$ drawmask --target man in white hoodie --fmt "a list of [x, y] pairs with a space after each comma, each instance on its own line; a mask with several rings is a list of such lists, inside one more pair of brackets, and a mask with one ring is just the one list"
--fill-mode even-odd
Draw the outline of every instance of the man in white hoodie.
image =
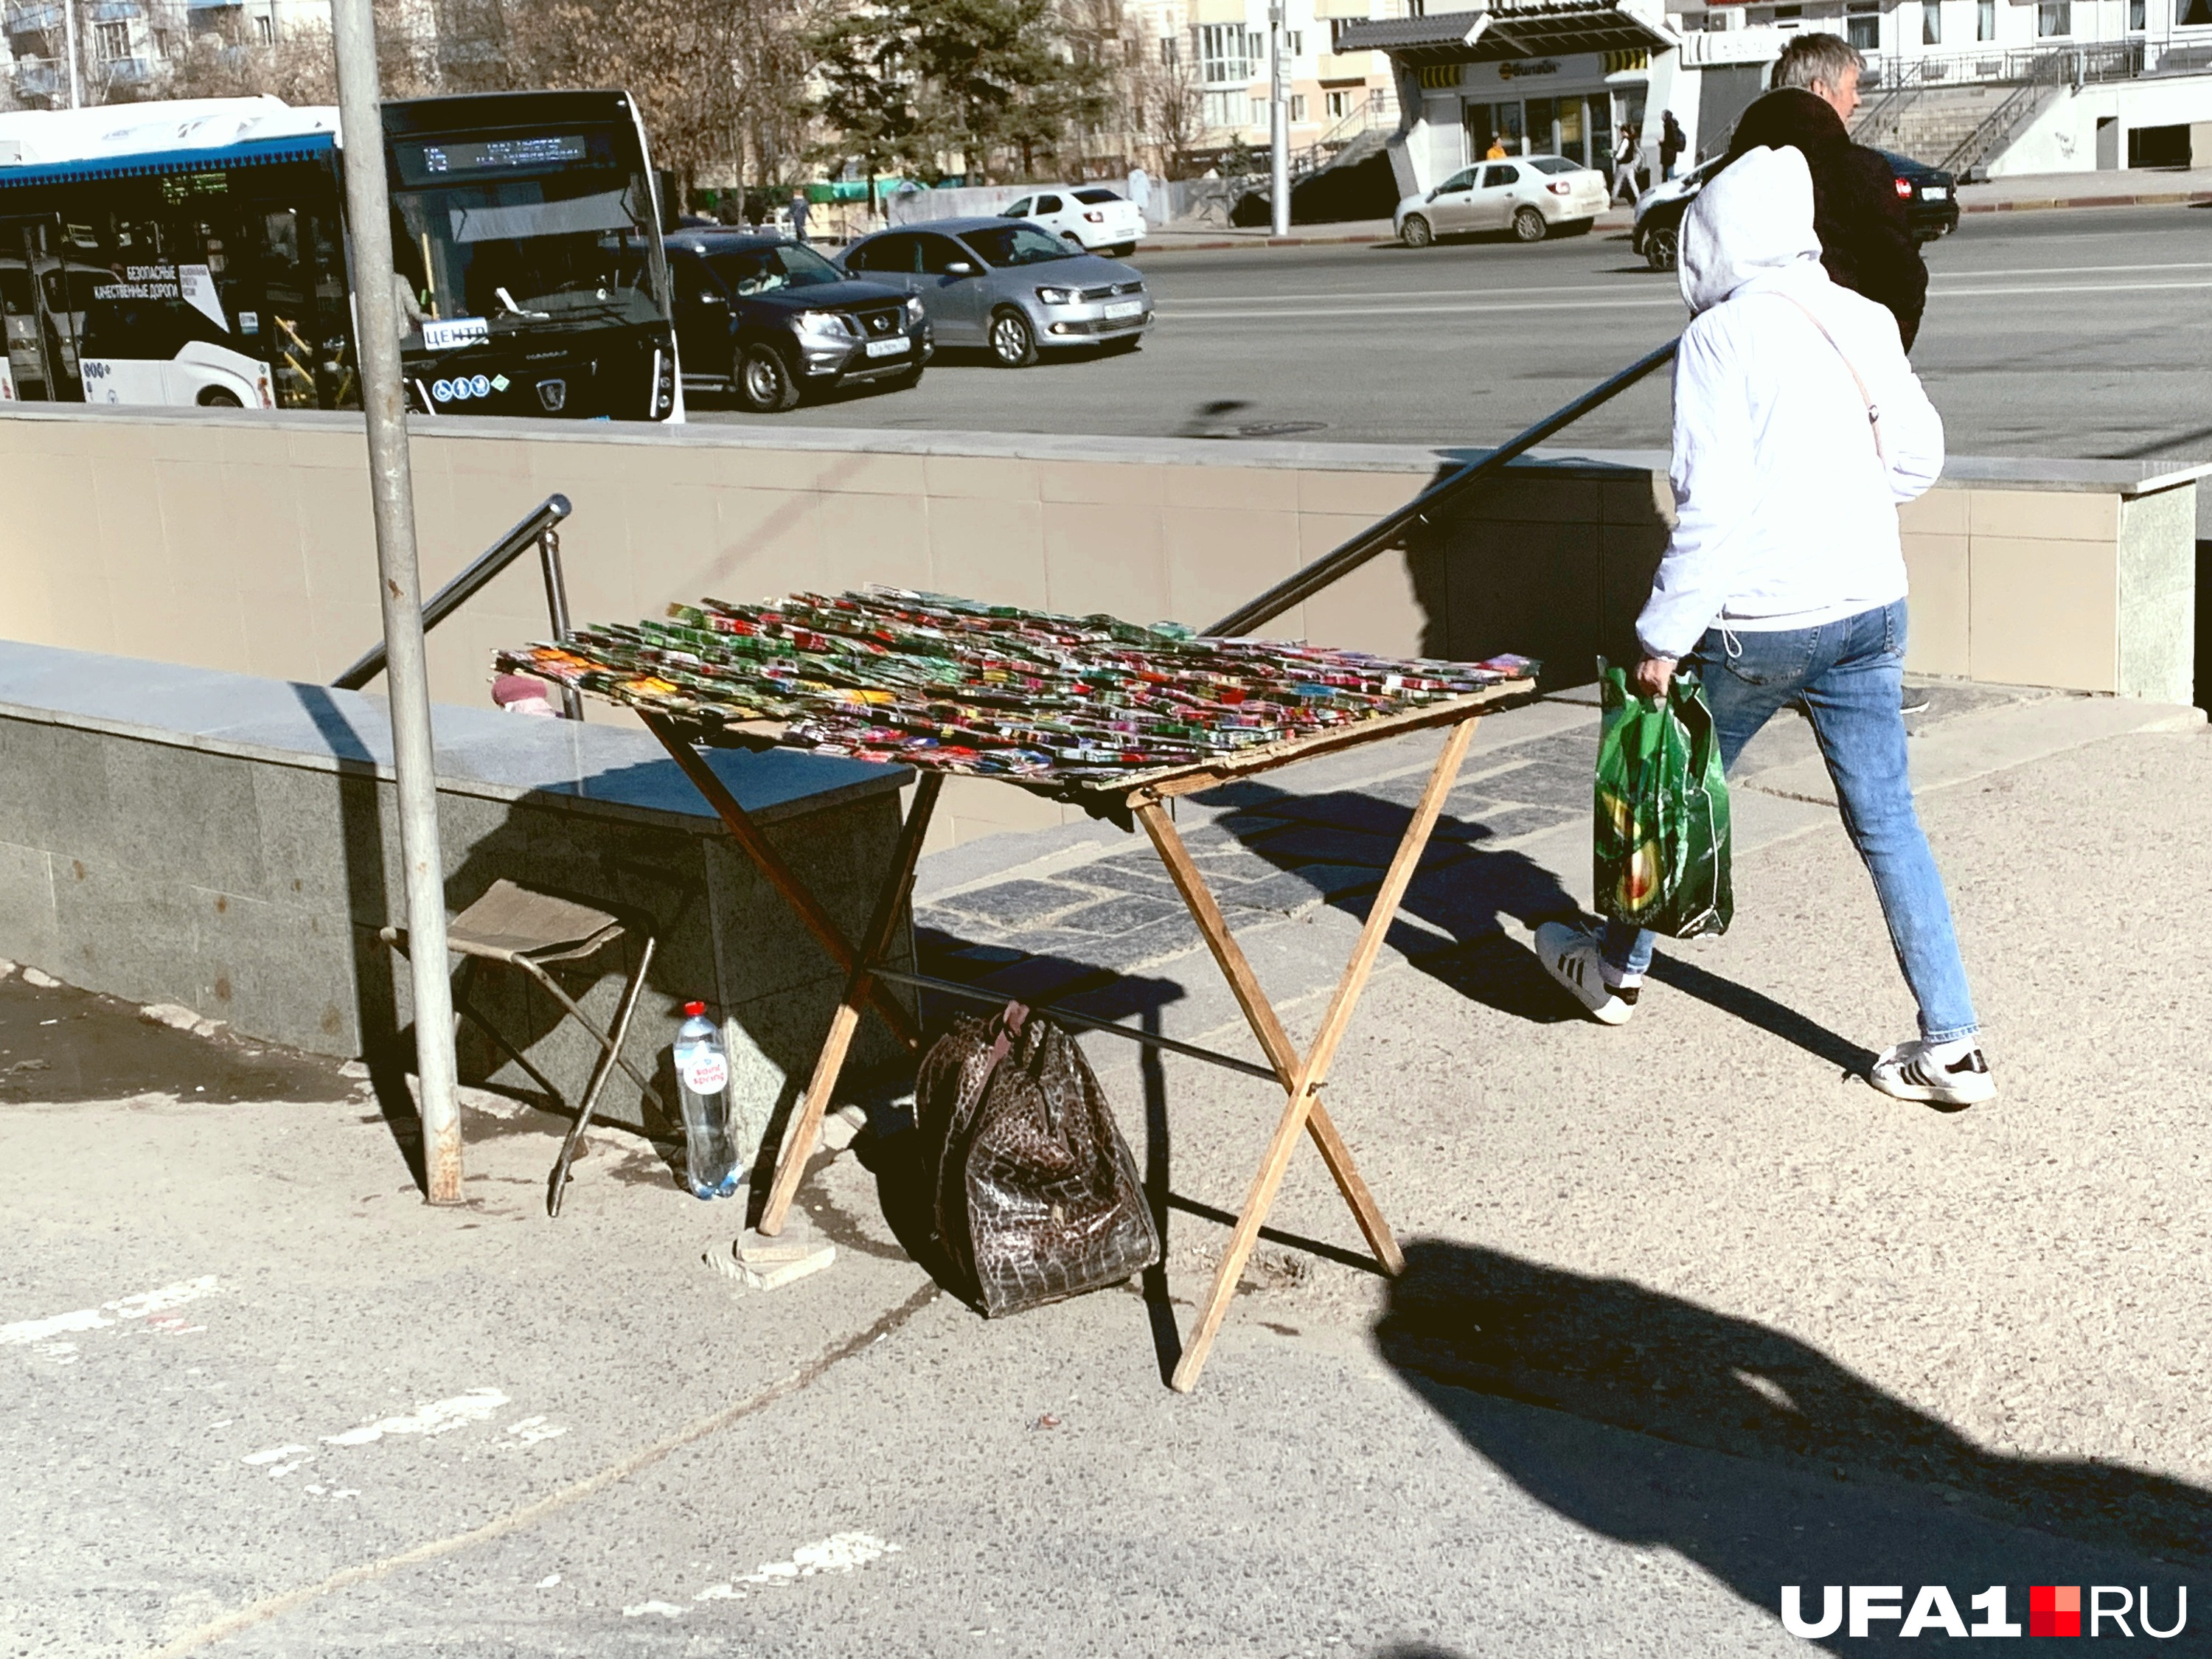
[[[1899, 696], [1906, 624], [1906, 581], [1895, 508], [1935, 483], [1944, 459], [1942, 423], [1905, 358], [1894, 317], [1881, 306], [1832, 283], [1822, 266], [1807, 162], [1795, 149], [1750, 150], [1708, 184], [1684, 219], [1680, 251], [1680, 289], [1693, 315], [1674, 361], [1672, 482], [1678, 518], [1637, 632], [1644, 654], [1631, 679], [1644, 694], [1662, 696], [1680, 659], [1698, 667], [1727, 767], [1772, 714], [1793, 703], [1808, 714], [1837, 790], [1845, 826], [1872, 875], [1903, 974], [1919, 1006], [1920, 1036], [1884, 1052], [1869, 1071], [1875, 1087], [1895, 1097], [1960, 1108], [1994, 1097], [1944, 888], [1912, 805]], [[1613, 922], [1597, 937], [1567, 923], [1546, 923], [1536, 931], [1539, 957], [1596, 1020], [1620, 1024], [1632, 1015], [1654, 944], [1652, 934]]]

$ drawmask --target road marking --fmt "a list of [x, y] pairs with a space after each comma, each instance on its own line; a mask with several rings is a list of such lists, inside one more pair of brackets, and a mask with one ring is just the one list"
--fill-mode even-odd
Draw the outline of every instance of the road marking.
[[903, 1547], [861, 1532], [841, 1533], [798, 1548], [790, 1560], [761, 1565], [758, 1571], [737, 1581], [747, 1584], [787, 1583], [826, 1572], [845, 1573], [901, 1550]]
[[696, 1419], [585, 1478], [466, 1531], [431, 1539], [384, 1557], [341, 1570], [317, 1583], [273, 1595], [195, 1626], [149, 1651], [145, 1659], [176, 1659], [352, 1585], [384, 1578], [396, 1571], [460, 1552], [538, 1522], [635, 1474], [673, 1453], [811, 1384], [832, 1367], [868, 1349], [933, 1303], [939, 1294], [935, 1283], [925, 1281], [912, 1295], [872, 1325], [773, 1383]]
[[682, 1616], [684, 1609], [678, 1606], [660, 1601], [649, 1601], [642, 1603], [626, 1606], [622, 1610], [624, 1617], [635, 1617], [648, 1614], [656, 1614], [670, 1619], [676, 1619]]
[[[1380, 323], [1411, 315], [1504, 314], [1537, 312], [1649, 308], [1683, 308], [1679, 295], [1641, 297], [1621, 296], [1607, 300], [1498, 304], [1448, 304], [1397, 306], [1370, 319]], [[2212, 281], [2173, 283], [2061, 284], [1973, 289], [1930, 289], [1929, 300], [1972, 297], [2029, 297], [2071, 293], [2114, 294], [2168, 291], [2192, 291], [2212, 288]], [[1285, 319], [1354, 318], [1362, 314], [1355, 307], [1341, 307], [1325, 309], [1289, 307], [1200, 313], [1163, 310], [1157, 314], [1160, 321], [1267, 320]]]
[[441, 1434], [483, 1420], [510, 1401], [497, 1389], [478, 1388], [449, 1399], [433, 1401], [417, 1407], [414, 1413], [377, 1419], [336, 1435], [320, 1437], [325, 1444], [347, 1447], [370, 1443], [389, 1436]]
[[220, 1291], [222, 1288], [216, 1276], [207, 1275], [113, 1300], [94, 1308], [0, 1326], [0, 1346], [50, 1343], [57, 1337], [112, 1326], [122, 1321], [146, 1318]]

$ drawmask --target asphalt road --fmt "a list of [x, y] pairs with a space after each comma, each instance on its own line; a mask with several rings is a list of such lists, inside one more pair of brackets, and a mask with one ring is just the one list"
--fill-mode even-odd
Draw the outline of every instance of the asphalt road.
[[[1241, 400], [1230, 422], [1274, 429], [1300, 423], [1323, 441], [1480, 444], [1508, 437], [1677, 331], [1685, 318], [1672, 277], [1647, 272], [1616, 232], [1523, 247], [1491, 240], [1430, 248], [1318, 246], [1157, 254], [1140, 262], [1158, 297], [1159, 321], [1141, 354], [1053, 362], [1019, 373], [942, 356], [913, 392], [848, 396], [770, 419], [793, 425], [1159, 435], [1186, 432], [1208, 402]], [[1960, 454], [2212, 459], [2212, 210], [2161, 206], [1977, 216], [1928, 251], [1933, 298], [1915, 357]], [[1668, 396], [1662, 375], [1586, 419], [1563, 441], [1595, 448], [1664, 445]], [[710, 406], [694, 410], [695, 420], [757, 419]]]

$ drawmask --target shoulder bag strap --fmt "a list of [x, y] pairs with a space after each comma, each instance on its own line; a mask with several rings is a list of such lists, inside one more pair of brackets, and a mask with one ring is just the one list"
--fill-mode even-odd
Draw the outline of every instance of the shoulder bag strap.
[[1800, 311], [1827, 342], [1843, 362], [1858, 392], [1866, 410], [1871, 434], [1878, 458], [1887, 464], [1887, 454], [1882, 435], [1881, 414], [1856, 368], [1816, 313], [1794, 297], [1787, 295], [1777, 295]]

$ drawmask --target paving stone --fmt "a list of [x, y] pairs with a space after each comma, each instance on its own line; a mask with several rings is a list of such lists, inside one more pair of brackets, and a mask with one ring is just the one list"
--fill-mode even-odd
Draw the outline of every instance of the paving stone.
[[1267, 879], [1242, 886], [1220, 902], [1234, 924], [1240, 911], [1261, 911], [1294, 919], [1331, 900], [1374, 890], [1381, 879], [1378, 871], [1361, 866], [1315, 865], [1284, 872]]
[[[1378, 869], [1386, 867], [1398, 849], [1401, 836], [1370, 834], [1317, 825], [1299, 825], [1255, 842], [1254, 849], [1271, 862], [1308, 861], [1365, 866]], [[1429, 857], [1448, 860], [1464, 853], [1456, 843], [1431, 841]]]
[[1054, 924], [1058, 928], [1103, 938], [1118, 934], [1169, 916], [1188, 916], [1182, 901], [1170, 891], [1158, 896], [1139, 893], [1120, 894], [1063, 915]]
[[1547, 763], [1532, 763], [1482, 779], [1484, 791], [1498, 799], [1521, 804], [1589, 809], [1592, 799], [1595, 759], [1594, 750], [1589, 764], [1579, 768]]
[[1591, 809], [1586, 802], [1580, 809], [1550, 806], [1494, 806], [1471, 822], [1457, 821], [1439, 823], [1436, 838], [1460, 842], [1503, 842], [1547, 831], [1589, 817]]
[[1100, 969], [1122, 973], [1155, 966], [1203, 951], [1203, 944], [1194, 923], [1178, 904], [1176, 913], [1115, 935], [1088, 941], [1078, 951], [1081, 959]]
[[1163, 896], [1174, 899], [1175, 886], [1155, 854], [1148, 854], [1100, 860], [1068, 872], [1071, 877], [1088, 884], [1124, 892]]
[[1418, 785], [1401, 795], [1346, 792], [1337, 792], [1286, 803], [1281, 811], [1302, 823], [1393, 836], [1401, 836], [1421, 791]]
[[1078, 887], [1027, 878], [1019, 878], [979, 888], [939, 900], [934, 908], [948, 909], [994, 922], [1003, 928], [1013, 930], [1046, 921], [1063, 912], [1095, 900], [1098, 895]]

